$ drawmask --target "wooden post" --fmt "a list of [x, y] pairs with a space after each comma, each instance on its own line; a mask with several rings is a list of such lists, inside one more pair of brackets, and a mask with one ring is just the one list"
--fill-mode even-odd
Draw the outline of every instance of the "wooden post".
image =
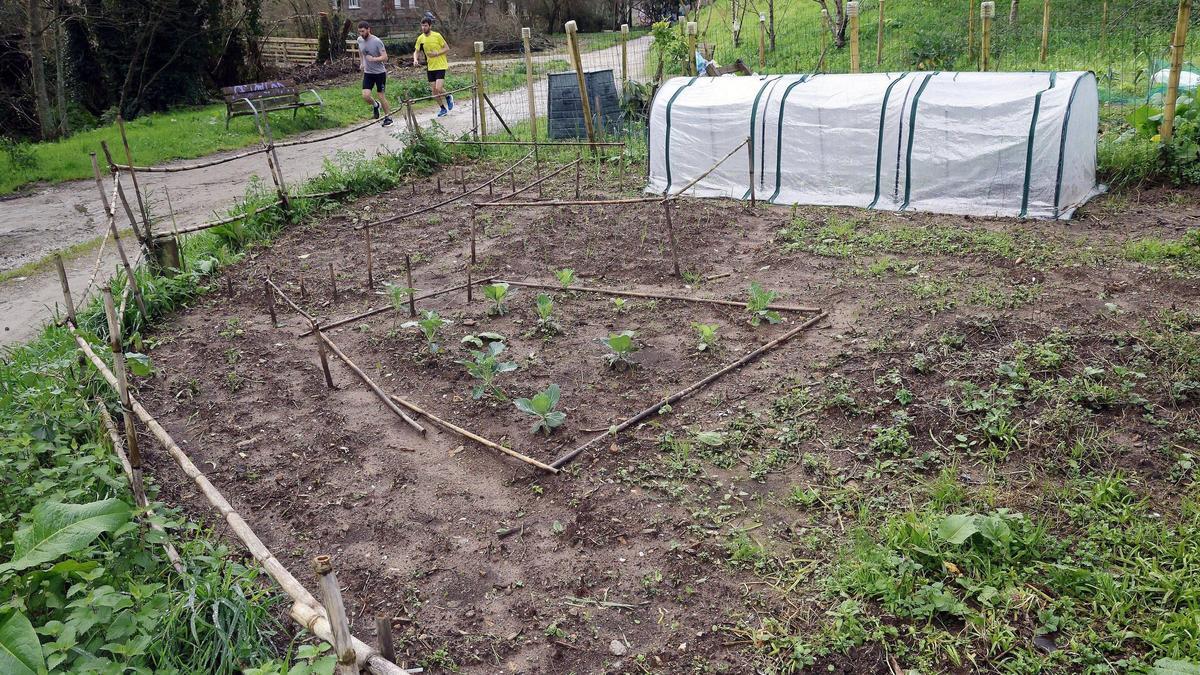
[[630, 30], [628, 24], [621, 24], [620, 30], [621, 34], [621, 53], [622, 71], [621, 82], [623, 91], [628, 79], [628, 55], [627, 44]]
[[472, 266], [468, 263], [466, 266], [467, 280], [466, 287], [467, 295], [467, 299], [468, 303], [472, 302], [473, 298], [472, 289], [473, 285], [472, 274]]
[[1047, 62], [1048, 54], [1048, 46], [1050, 30], [1050, 20], [1051, 4], [1050, 0], [1044, 0], [1043, 5], [1043, 20], [1041, 44], [1040, 61], [1043, 64]]
[[[595, 133], [593, 127], [591, 105], [588, 94], [585, 74], [583, 68], [577, 34], [577, 23], [572, 19], [565, 24], [572, 61], [576, 71], [585, 127], [589, 143], [595, 144]], [[591, 145], [592, 151], [595, 152], [595, 146]]]
[[472, 203], [472, 207], [470, 219], [470, 263], [473, 264], [477, 263], [476, 256], [476, 220], [478, 209]]
[[131, 487], [138, 504], [144, 502], [145, 494], [142, 473], [142, 465], [138, 439], [134, 421], [128, 386], [126, 364], [121, 335], [121, 327], [117, 317], [111, 291], [105, 286], [102, 292], [109, 333], [109, 343], [112, 353], [115, 373], [122, 408], [126, 440], [133, 477]]
[[[137, 304], [144, 320], [149, 320], [149, 315], [140, 290], [122, 243], [115, 222], [115, 204], [111, 203], [105, 194], [101, 176], [95, 153], [90, 154], [95, 181], [101, 196], [111, 234], [121, 259], [122, 265], [125, 271]], [[119, 177], [114, 179], [119, 189]], [[136, 224], [133, 228], [136, 232]]]
[[416, 317], [413, 283], [411, 267], [411, 262], [410, 255], [406, 253], [405, 259], [406, 282], [408, 290], [408, 296], [409, 312], [410, 318]]
[[969, 60], [975, 60], [975, 8], [976, 0], [967, 0], [968, 8], [967, 38], [968, 56]]
[[369, 294], [374, 289], [373, 276], [372, 239], [371, 234], [371, 228], [368, 226], [364, 228], [366, 251], [367, 273], [367, 290]]
[[877, 40], [877, 48], [876, 69], [880, 68], [882, 64], [882, 54], [884, 43], [885, 21], [885, 0], [879, 0], [878, 5]]
[[483, 41], [475, 41], [474, 46], [476, 103], [479, 113], [479, 134], [481, 138], [486, 137], [487, 133], [485, 104], [484, 99], [485, 88], [483, 79], [482, 56], [484, 45]]
[[69, 286], [68, 280], [61, 254], [55, 253], [55, 261], [63, 293], [65, 307], [70, 324], [73, 326], [77, 325], [77, 322], [73, 300]]
[[1189, 28], [1192, 0], [1180, 0], [1176, 26], [1171, 47], [1172, 60], [1163, 113], [1163, 119], [1160, 131], [1161, 137], [1164, 144], [1170, 141], [1173, 135], [1183, 58]]
[[765, 13], [759, 13], [759, 33], [758, 40], [759, 66], [760, 70], [766, 67], [765, 53], [766, 39], [766, 17]]
[[314, 570], [318, 577], [322, 603], [324, 605], [331, 629], [337, 661], [336, 671], [337, 675], [360, 675], [353, 645], [347, 615], [339, 586], [328, 555], [318, 555], [313, 560]]
[[995, 3], [990, 0], [981, 3], [980, 15], [981, 17], [981, 40], [980, 63], [980, 70], [984, 72], [988, 71], [990, 66], [990, 49], [991, 27], [995, 12]]
[[319, 323], [313, 322], [310, 326], [317, 338], [318, 354], [324, 377], [328, 388], [331, 389], [336, 389], [332, 379], [331, 372], [328, 363], [328, 359], [325, 344]]
[[465, 194], [467, 190], [465, 178], [465, 171], [463, 167], [459, 167], [459, 175], [461, 191]]
[[696, 22], [688, 22], [686, 28], [687, 41], [688, 51], [687, 60], [685, 64], [685, 72], [693, 76], [698, 75], [696, 65], [696, 57], [695, 57], [697, 33], [698, 29]]
[[118, 127], [125, 153], [129, 172], [135, 193], [136, 200], [142, 217], [144, 237], [147, 244], [153, 237], [151, 230], [151, 225], [138, 182], [135, 169], [130, 146], [127, 139], [123, 117], [118, 114], [117, 119]]
[[756, 205], [755, 173], [754, 162], [754, 151], [753, 144], [747, 144], [748, 155], [749, 175], [750, 190], [749, 188], [750, 200], [750, 205], [753, 209]]
[[301, 299], [305, 299], [307, 294], [306, 289], [305, 280], [303, 274], [301, 274], [299, 280], [299, 296]]
[[278, 324], [274, 301], [274, 297], [268, 280], [264, 280], [264, 291], [267, 308], [271, 319], [272, 327], [278, 328]]
[[851, 73], [861, 73], [860, 30], [859, 3], [855, 0], [849, 0], [845, 6], [846, 15], [849, 19], [850, 43], [849, 41], [850, 61], [850, 69]]
[[828, 48], [828, 42], [830, 30], [830, 17], [827, 9], [821, 9], [821, 25], [820, 29], [821, 41], [821, 52], [818, 65], [816, 70], [819, 72], [824, 70], [825, 64], [825, 60]]
[[256, 114], [255, 119], [263, 145], [267, 150], [266, 157], [273, 182], [276, 186], [279, 198], [285, 210], [290, 213], [290, 206], [282, 174], [273, 143], [273, 138], [265, 111], [261, 116]]
[[394, 663], [396, 659], [393, 639], [391, 622], [387, 615], [376, 615], [377, 648], [381, 656], [388, 661]]
[[673, 266], [675, 276], [682, 277], [678, 259], [670, 207], [673, 200], [666, 198], [663, 202], [664, 211]]
[[227, 291], [227, 297], [231, 299], [234, 297], [234, 291], [232, 274], [226, 273], [225, 276]]
[[581, 159], [581, 149], [577, 148], [576, 153], [575, 170], [576, 168], [574, 184], [575, 192], [575, 199], [580, 199], [580, 189], [581, 167], [582, 164]]
[[532, 142], [537, 140], [537, 108], [534, 84], [533, 64], [530, 43], [531, 29], [523, 26], [521, 33], [524, 51], [528, 110]]
[[338, 302], [338, 292], [336, 278], [333, 263], [329, 263], [329, 269], [331, 285], [332, 299], [333, 304]]

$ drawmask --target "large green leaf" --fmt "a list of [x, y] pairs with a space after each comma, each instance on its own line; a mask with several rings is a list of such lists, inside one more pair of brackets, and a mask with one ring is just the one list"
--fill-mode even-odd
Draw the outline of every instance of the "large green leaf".
[[13, 611], [6, 617], [0, 613], [0, 673], [7, 675], [37, 675], [46, 669], [41, 647], [36, 633], [30, 621], [21, 612]]
[[129, 506], [119, 499], [108, 499], [80, 505], [54, 502], [44, 502], [34, 507], [31, 512], [31, 523], [17, 531], [14, 537], [14, 549], [13, 558], [10, 562], [0, 566], [0, 572], [12, 570], [19, 571], [50, 561], [85, 547], [101, 534], [115, 530], [129, 521], [131, 514]]
[[974, 516], [956, 514], [948, 516], [940, 522], [938, 529], [938, 536], [949, 543], [959, 546], [978, 531]]
[[1149, 671], [1149, 675], [1200, 675], [1200, 664], [1194, 661], [1187, 661], [1163, 658], [1156, 661], [1153, 666]]

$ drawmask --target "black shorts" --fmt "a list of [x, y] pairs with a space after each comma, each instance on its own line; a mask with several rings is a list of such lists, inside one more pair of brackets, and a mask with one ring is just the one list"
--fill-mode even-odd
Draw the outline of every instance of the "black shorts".
[[370, 90], [374, 86], [379, 93], [384, 93], [386, 86], [386, 80], [387, 73], [363, 73], [362, 90]]
[[429, 82], [434, 82], [437, 80], [444, 80], [447, 72], [445, 69], [441, 69], [437, 70], [431, 70], [427, 71], [427, 77]]

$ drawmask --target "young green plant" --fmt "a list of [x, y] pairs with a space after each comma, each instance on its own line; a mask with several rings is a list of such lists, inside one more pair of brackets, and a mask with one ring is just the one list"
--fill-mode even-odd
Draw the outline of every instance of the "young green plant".
[[696, 346], [697, 351], [701, 352], [710, 351], [715, 351], [718, 346], [718, 326], [696, 322], [692, 322], [691, 326], [696, 332], [699, 341]]
[[390, 282], [385, 283], [385, 293], [389, 299], [395, 312], [394, 319], [394, 323], [401, 315], [407, 311], [407, 303], [410, 295], [415, 292], [415, 289]]
[[574, 283], [576, 279], [574, 270], [571, 268], [564, 268], [554, 272], [556, 278], [564, 290]]
[[537, 394], [531, 398], [519, 398], [513, 403], [521, 412], [531, 415], [537, 418], [532, 427], [531, 432], [535, 434], [543, 429], [548, 436], [556, 428], [562, 425], [566, 417], [565, 412], [555, 410], [560, 398], [560, 389], [558, 384], [550, 384], [546, 390]]
[[537, 332], [545, 336], [551, 336], [561, 332], [561, 328], [552, 316], [554, 305], [553, 300], [549, 294], [544, 293], [540, 293], [536, 298], [535, 308], [538, 316]]
[[424, 336], [430, 353], [434, 354], [438, 352], [439, 346], [437, 341], [439, 332], [442, 328], [451, 324], [449, 320], [444, 319], [434, 310], [427, 310], [421, 319], [406, 322], [400, 326], [403, 328], [418, 328]]
[[489, 308], [488, 315], [500, 316], [507, 312], [504, 301], [508, 294], [509, 284], [501, 282], [488, 285], [484, 287], [485, 296], [493, 302], [493, 307]]
[[622, 298], [613, 298], [612, 301], [613, 311], [616, 313], [623, 313], [628, 311], [628, 303], [626, 299]]
[[746, 309], [750, 315], [749, 322], [752, 326], [758, 326], [764, 320], [771, 324], [776, 324], [782, 321], [780, 314], [776, 311], [768, 309], [769, 305], [779, 297], [775, 291], [765, 290], [756, 282], [751, 282], [749, 292], [749, 298], [747, 302]]
[[495, 383], [495, 378], [500, 374], [514, 370], [519, 366], [514, 362], [501, 362], [498, 357], [507, 348], [503, 342], [489, 342], [484, 350], [468, 350], [472, 358], [457, 361], [467, 368], [468, 373], [479, 382], [472, 387], [472, 395], [473, 399], [479, 399], [489, 394], [501, 399], [505, 398], [503, 391]]
[[634, 366], [635, 364], [632, 360], [632, 355], [638, 348], [634, 341], [635, 331], [627, 330], [620, 333], [611, 335], [607, 338], [600, 340], [610, 349], [609, 353], [604, 355], [604, 359], [609, 368], [622, 371]]

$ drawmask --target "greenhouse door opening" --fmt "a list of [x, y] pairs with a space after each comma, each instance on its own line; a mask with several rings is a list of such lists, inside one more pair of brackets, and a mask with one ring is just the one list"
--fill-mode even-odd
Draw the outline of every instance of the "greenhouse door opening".
[[1096, 79], [1091, 72], [983, 73], [913, 72], [840, 75], [794, 75], [671, 79], [657, 92], [650, 115], [650, 192], [661, 194], [680, 190], [741, 144], [747, 144], [698, 183], [689, 193], [703, 197], [751, 198], [751, 177], [756, 198], [778, 204], [841, 205], [887, 210], [1040, 218], [1070, 218], [1076, 208], [1103, 190], [1095, 181], [1099, 106]]

